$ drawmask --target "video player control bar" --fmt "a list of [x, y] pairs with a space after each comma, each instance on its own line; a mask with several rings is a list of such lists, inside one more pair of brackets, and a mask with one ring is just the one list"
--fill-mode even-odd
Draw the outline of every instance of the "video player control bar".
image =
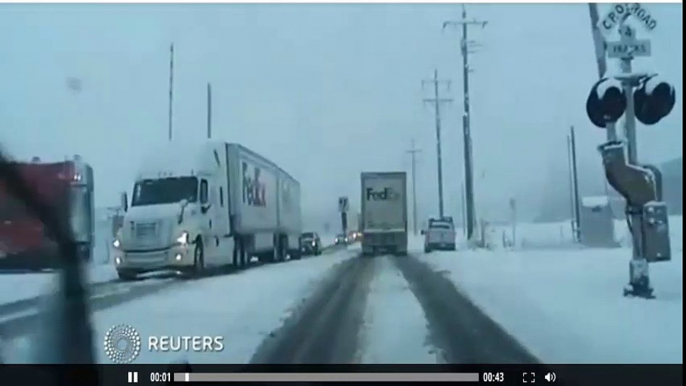
[[479, 373], [174, 373], [174, 382], [313, 382], [318, 383], [357, 382], [479, 382], [480, 378]]

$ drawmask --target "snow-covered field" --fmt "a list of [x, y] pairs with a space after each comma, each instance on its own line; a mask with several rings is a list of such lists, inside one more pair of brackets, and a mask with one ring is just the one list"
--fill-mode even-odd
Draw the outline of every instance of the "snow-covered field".
[[[185, 357], [182, 353], [141, 351], [137, 363], [167, 363], [184, 358], [196, 363], [247, 363], [266, 335], [281, 326], [299, 300], [308, 296], [317, 284], [332, 267], [356, 255], [357, 251], [352, 248], [317, 258], [265, 266], [258, 269], [196, 281], [184, 282], [166, 291], [134, 300], [119, 306], [94, 313], [92, 319], [95, 336], [105, 336], [108, 329], [117, 324], [127, 324], [136, 328], [144, 341], [143, 347], [147, 347], [147, 339], [151, 336], [219, 336], [223, 338], [224, 347], [221, 352], [190, 353]], [[29, 355], [30, 337], [21, 337], [11, 342], [8, 357], [12, 363], [25, 362]], [[97, 350], [100, 363], [111, 363], [102, 350]]]
[[[576, 249], [577, 247], [573, 242], [573, 236], [570, 221], [551, 223], [518, 223], [514, 229], [516, 249], [523, 249], [566, 248]], [[494, 249], [501, 249], [503, 233], [508, 239], [512, 240], [513, 229], [512, 225], [494, 225], [487, 227], [486, 238], [490, 246]], [[682, 215], [670, 216], [669, 222], [671, 239], [674, 251], [682, 252]], [[616, 219], [614, 228], [615, 240], [623, 247], [631, 247], [631, 236], [626, 221]], [[458, 232], [458, 236], [462, 236], [461, 228]]]
[[[606, 249], [593, 249], [499, 250], [492, 251], [476, 250], [422, 254], [422, 239], [413, 239], [413, 251], [437, 271], [446, 275], [484, 311], [546, 363], [683, 363], [683, 290], [682, 219], [675, 216], [670, 219], [672, 233], [673, 261], [650, 265], [651, 278], [657, 299], [649, 300], [622, 297], [622, 289], [628, 281], [628, 263], [632, 252], [628, 248]], [[545, 233], [554, 240], [556, 224], [552, 224], [547, 232], [541, 232], [538, 237], [543, 242]], [[529, 227], [520, 225], [521, 230], [541, 229], [541, 224]]]

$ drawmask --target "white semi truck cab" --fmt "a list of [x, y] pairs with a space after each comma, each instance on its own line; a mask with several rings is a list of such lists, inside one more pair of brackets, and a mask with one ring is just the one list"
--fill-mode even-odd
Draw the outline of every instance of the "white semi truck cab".
[[113, 244], [118, 252], [115, 257], [115, 263], [120, 276], [124, 279], [132, 278], [137, 274], [164, 268], [184, 270], [198, 270], [204, 268], [205, 248], [203, 237], [206, 218], [211, 207], [209, 200], [207, 175], [201, 171], [196, 175], [190, 170], [185, 173], [176, 173], [161, 171], [157, 173], [141, 173], [135, 182], [129, 208], [128, 198], [125, 192], [122, 198], [126, 211], [122, 225]]

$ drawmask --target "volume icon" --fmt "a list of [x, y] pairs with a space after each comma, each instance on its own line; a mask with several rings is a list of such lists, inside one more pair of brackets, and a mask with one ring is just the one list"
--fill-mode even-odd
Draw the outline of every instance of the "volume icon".
[[548, 372], [544, 377], [546, 381], [551, 382], [555, 382], [556, 380], [556, 374], [552, 372]]

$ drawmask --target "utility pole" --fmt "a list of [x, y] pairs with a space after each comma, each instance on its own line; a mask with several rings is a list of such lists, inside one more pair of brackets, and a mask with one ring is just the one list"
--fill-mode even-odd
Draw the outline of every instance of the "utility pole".
[[212, 138], [212, 100], [211, 85], [209, 82], [207, 85], [207, 138], [210, 139]]
[[423, 80], [422, 85], [429, 83], [433, 84], [434, 90], [434, 98], [425, 98], [423, 103], [433, 103], [435, 107], [435, 120], [437, 144], [437, 164], [438, 184], [439, 206], [439, 217], [444, 218], [443, 184], [442, 162], [441, 141], [441, 118], [440, 107], [442, 103], [448, 103], [452, 102], [452, 98], [441, 98], [439, 92], [439, 85], [444, 82], [449, 90], [450, 84], [450, 80], [439, 80], [437, 70], [435, 70], [433, 79], [429, 80]]
[[466, 226], [467, 222], [466, 215], [466, 206], [465, 193], [464, 184], [465, 183], [461, 184], [461, 212], [462, 226], [462, 230], [463, 236], [466, 236]]
[[568, 171], [569, 183], [570, 215], [570, 222], [572, 238], [573, 241], [576, 241], [576, 235], [575, 231], [576, 223], [575, 207], [574, 186], [573, 170], [572, 166], [571, 139], [569, 133], [566, 138], [567, 142], [567, 157]]
[[573, 221], [574, 225], [572, 228], [575, 242], [581, 242], [580, 206], [578, 182], [578, 172], [576, 154], [576, 150], [575, 131], [573, 125], [570, 128], [570, 133], [568, 137], [569, 151], [569, 157], [571, 181], [571, 191], [573, 215], [574, 219]]
[[415, 141], [413, 138], [411, 144], [411, 148], [412, 149], [405, 151], [411, 155], [412, 163], [412, 185], [413, 207], [413, 227], [414, 235], [416, 236], [418, 232], [417, 215], [417, 206], [416, 183], [416, 155], [422, 150], [415, 148]]
[[463, 3], [462, 8], [462, 16], [461, 20], [455, 21], [447, 21], [443, 23], [443, 28], [450, 26], [454, 27], [461, 26], [462, 30], [461, 49], [463, 73], [463, 88], [464, 110], [462, 119], [463, 123], [463, 136], [465, 164], [465, 184], [467, 228], [467, 237], [469, 241], [473, 237], [476, 220], [474, 197], [473, 164], [471, 132], [470, 131], [470, 112], [469, 89], [469, 73], [472, 72], [469, 65], [469, 54], [473, 52], [474, 44], [470, 48], [470, 43], [476, 43], [468, 40], [468, 28], [471, 26], [480, 26], [484, 28], [488, 22], [474, 19], [468, 21], [465, 7]]
[[173, 79], [174, 71], [173, 73], [174, 53], [174, 44], [172, 43], [170, 47], [170, 69], [169, 90], [168, 125], [168, 139], [171, 143], [172, 140], [173, 114]]

